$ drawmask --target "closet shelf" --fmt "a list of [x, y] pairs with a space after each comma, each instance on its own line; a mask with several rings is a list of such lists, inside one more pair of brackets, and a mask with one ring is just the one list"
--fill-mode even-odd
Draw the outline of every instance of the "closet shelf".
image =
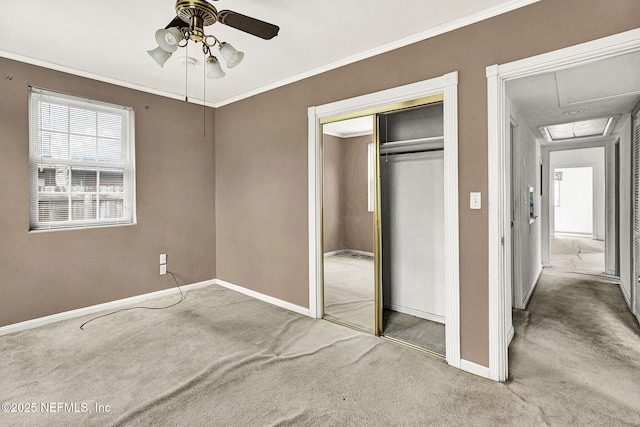
[[394, 146], [409, 145], [437, 142], [441, 142], [444, 140], [444, 136], [437, 136], [433, 137], [421, 138], [416, 139], [406, 140], [394, 141], [381, 143], [381, 146], [390, 147]]

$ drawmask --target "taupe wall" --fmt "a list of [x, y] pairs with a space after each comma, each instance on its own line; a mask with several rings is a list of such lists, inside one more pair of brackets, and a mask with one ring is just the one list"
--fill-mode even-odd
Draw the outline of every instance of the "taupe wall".
[[374, 253], [373, 231], [373, 213], [368, 211], [368, 152], [367, 145], [372, 142], [372, 135], [347, 138], [341, 138], [325, 134], [323, 138], [323, 213], [324, 253], [348, 249]]
[[[168, 269], [175, 273], [181, 283], [193, 283], [214, 278], [216, 274], [215, 264], [214, 191], [215, 186], [214, 135], [215, 112], [212, 108], [207, 111], [207, 136], [203, 137], [203, 114], [202, 107], [0, 58], [0, 169], [3, 175], [0, 209], [0, 326], [175, 286], [170, 276], [159, 276], [159, 253], [168, 253]], [[137, 225], [84, 230], [29, 233], [29, 180], [28, 85], [36, 86], [100, 100], [134, 107], [136, 133]]]
[[[632, 29], [640, 26], [637, 0], [543, 0], [527, 7], [436, 37], [291, 84], [220, 108], [216, 113], [216, 226], [217, 272], [219, 278], [302, 306], [308, 306], [307, 108], [435, 77], [455, 70], [459, 71], [459, 157], [461, 324], [461, 358], [486, 366], [488, 362], [488, 220], [486, 207], [487, 183], [487, 101], [486, 66], [509, 62]], [[467, 202], [470, 191], [481, 191], [486, 199], [482, 210], [470, 210]]]
[[368, 152], [367, 145], [372, 142], [372, 135], [343, 139], [343, 175], [342, 179], [345, 197], [343, 201], [343, 211], [345, 227], [345, 238], [346, 244], [345, 248], [355, 250], [372, 253], [374, 252], [374, 240], [373, 233], [374, 225], [373, 212], [368, 212]]
[[345, 248], [346, 246], [344, 219], [342, 212], [342, 195], [341, 188], [342, 166], [342, 150], [343, 146], [341, 138], [326, 134], [323, 137], [323, 249], [325, 253], [337, 251]]

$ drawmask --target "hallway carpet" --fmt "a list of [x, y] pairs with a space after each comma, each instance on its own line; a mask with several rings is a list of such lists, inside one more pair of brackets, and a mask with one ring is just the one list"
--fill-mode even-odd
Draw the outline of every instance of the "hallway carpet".
[[553, 243], [553, 267], [545, 268], [526, 310], [514, 310], [514, 323], [516, 334], [510, 349], [510, 376], [509, 389], [529, 403], [539, 405], [541, 418], [550, 424], [561, 425], [640, 425], [640, 330], [634, 316], [629, 312], [616, 279], [599, 274], [588, 274], [597, 272], [599, 266], [585, 262], [585, 254], [595, 256], [602, 242], [595, 242], [588, 239], [556, 239]]

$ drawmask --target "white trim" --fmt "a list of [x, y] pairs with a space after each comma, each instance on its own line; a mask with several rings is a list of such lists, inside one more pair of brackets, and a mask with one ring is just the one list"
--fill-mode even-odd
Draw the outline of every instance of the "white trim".
[[[498, 381], [506, 381], [508, 374], [508, 331], [512, 325], [507, 325], [507, 311], [511, 309], [511, 302], [504, 299], [511, 279], [507, 276], [510, 253], [508, 226], [509, 196], [504, 193], [506, 176], [505, 149], [506, 138], [504, 134], [505, 122], [505, 81], [562, 69], [640, 50], [640, 28], [629, 31], [581, 44], [505, 64], [488, 66], [486, 71], [488, 92], [488, 128], [489, 232], [489, 378]], [[503, 236], [507, 247], [502, 245]]]
[[488, 199], [489, 235], [489, 355], [489, 378], [498, 381], [506, 381], [508, 374], [508, 352], [507, 329], [513, 325], [505, 325], [508, 321], [507, 310], [511, 310], [511, 300], [507, 301], [508, 290], [511, 286], [510, 270], [507, 266], [510, 261], [511, 250], [505, 250], [505, 242], [509, 246], [510, 235], [507, 231], [505, 221], [509, 220], [509, 208], [503, 208], [510, 203], [510, 195], [506, 192], [507, 168], [505, 163], [507, 150], [506, 145], [507, 135], [505, 135], [506, 105], [504, 82], [499, 82], [498, 75], [498, 66], [487, 67], [488, 105]]
[[461, 358], [460, 363], [460, 368], [465, 371], [478, 376], [485, 378], [489, 378], [489, 368], [466, 360]]
[[262, 293], [236, 285], [219, 279], [214, 279], [215, 284], [226, 288], [243, 294], [258, 300], [292, 311], [305, 316], [310, 316], [310, 312], [308, 308], [297, 305]]
[[[73, 310], [63, 312], [22, 322], [5, 326], [0, 328], [0, 336], [34, 328], [61, 321], [79, 317], [91, 314], [98, 312], [117, 309], [149, 300], [176, 294], [180, 292], [176, 286], [168, 289], [117, 300]], [[216, 282], [213, 280], [208, 280], [188, 285], [181, 285], [180, 288], [185, 292], [212, 285]]]
[[510, 345], [515, 335], [515, 328], [512, 326], [509, 331], [507, 339], [507, 340]]
[[403, 39], [383, 45], [367, 51], [342, 59], [329, 64], [276, 82], [268, 85], [219, 102], [214, 105], [216, 108], [251, 97], [270, 90], [274, 89], [311, 77], [384, 53], [435, 37], [514, 10], [537, 2], [540, 0], [513, 0], [513, 1], [451, 21], [425, 31]]
[[[127, 88], [165, 97], [184, 101], [184, 94], [176, 94], [165, 91], [154, 89], [147, 86], [136, 84], [118, 79], [112, 78], [95, 73], [85, 71], [59, 64], [57, 64], [18, 54], [2, 50], [0, 50], [0, 57], [36, 66], [66, 73], [78, 76]], [[202, 105], [202, 101], [196, 99], [192, 100], [189, 96], [189, 102], [196, 103]]]
[[335, 251], [324, 253], [324, 257], [326, 258], [327, 257], [339, 255], [354, 255], [370, 257], [374, 257], [374, 253], [370, 252], [363, 251], [351, 249], [341, 249]]
[[[262, 87], [213, 103], [207, 101], [207, 106], [218, 108], [292, 83], [338, 68], [418, 42], [444, 34], [494, 17], [540, 1], [541, 0], [514, 0], [507, 3], [461, 17], [416, 34], [334, 62], [291, 77], [286, 78]], [[0, 50], [0, 57], [14, 60], [99, 81], [105, 82], [140, 91], [154, 94], [174, 99], [184, 100], [184, 94], [178, 94], [156, 89], [141, 85], [62, 65], [53, 63], [6, 51]], [[195, 97], [189, 97], [188, 102], [200, 105], [204, 104], [203, 100]]]
[[622, 281], [618, 280], [618, 284], [619, 286], [624, 299], [628, 307], [632, 314], [635, 314], [633, 310], [633, 305], [632, 305], [630, 297], [628, 296], [624, 287]]
[[313, 314], [315, 305], [315, 317], [322, 317], [321, 278], [321, 267], [322, 257], [320, 231], [321, 206], [320, 141], [320, 119], [329, 117], [442, 93], [444, 94], [444, 159], [445, 177], [444, 181], [445, 197], [445, 302], [446, 336], [446, 360], [452, 366], [460, 368], [460, 302], [459, 279], [459, 228], [458, 195], [458, 109], [457, 91], [458, 77], [457, 71], [442, 76], [427, 80], [328, 104], [309, 108], [309, 126], [308, 139], [309, 167], [309, 289], [310, 310]]
[[[308, 107], [308, 198], [309, 248], [317, 248], [321, 247], [321, 235], [320, 210], [322, 197], [321, 190], [321, 183], [319, 178], [321, 153], [319, 144], [316, 143], [319, 136], [319, 128], [316, 119], [316, 107]], [[315, 250], [309, 250], [309, 316], [313, 318], [322, 318], [323, 314], [322, 301], [322, 290], [316, 284], [322, 280], [321, 273], [321, 259]]]
[[542, 274], [543, 268], [540, 264], [538, 273], [535, 279], [531, 285], [530, 289], [526, 296], [525, 297], [522, 302], [522, 307], [524, 310], [527, 306], [532, 295], [536, 288]]
[[445, 321], [446, 359], [450, 366], [463, 369], [460, 363], [461, 358], [460, 341], [460, 294], [459, 271], [459, 219], [458, 152], [458, 72], [444, 75], [444, 192], [445, 196], [444, 200], [445, 278]]
[[330, 257], [347, 253], [345, 250], [337, 250], [335, 251], [323, 253], [325, 258]]
[[385, 305], [384, 309], [389, 309], [397, 312], [406, 314], [428, 320], [437, 323], [446, 324], [446, 320], [445, 316], [427, 312], [396, 304], [388, 304], [390, 305]]
[[345, 139], [366, 136], [372, 136], [372, 131], [366, 130], [368, 131], [363, 131], [355, 133], [346, 134], [340, 134], [336, 132], [332, 132], [330, 131], [324, 130], [324, 134], [336, 137], [336, 138]]

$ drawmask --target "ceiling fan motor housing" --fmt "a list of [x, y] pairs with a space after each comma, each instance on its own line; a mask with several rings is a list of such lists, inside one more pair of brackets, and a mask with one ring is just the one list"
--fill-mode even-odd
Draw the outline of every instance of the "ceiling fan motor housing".
[[218, 19], [218, 13], [215, 7], [206, 1], [204, 0], [177, 0], [175, 8], [177, 16], [186, 23], [189, 24], [190, 30], [190, 39], [200, 43], [204, 37], [204, 32], [203, 27], [214, 24]]

